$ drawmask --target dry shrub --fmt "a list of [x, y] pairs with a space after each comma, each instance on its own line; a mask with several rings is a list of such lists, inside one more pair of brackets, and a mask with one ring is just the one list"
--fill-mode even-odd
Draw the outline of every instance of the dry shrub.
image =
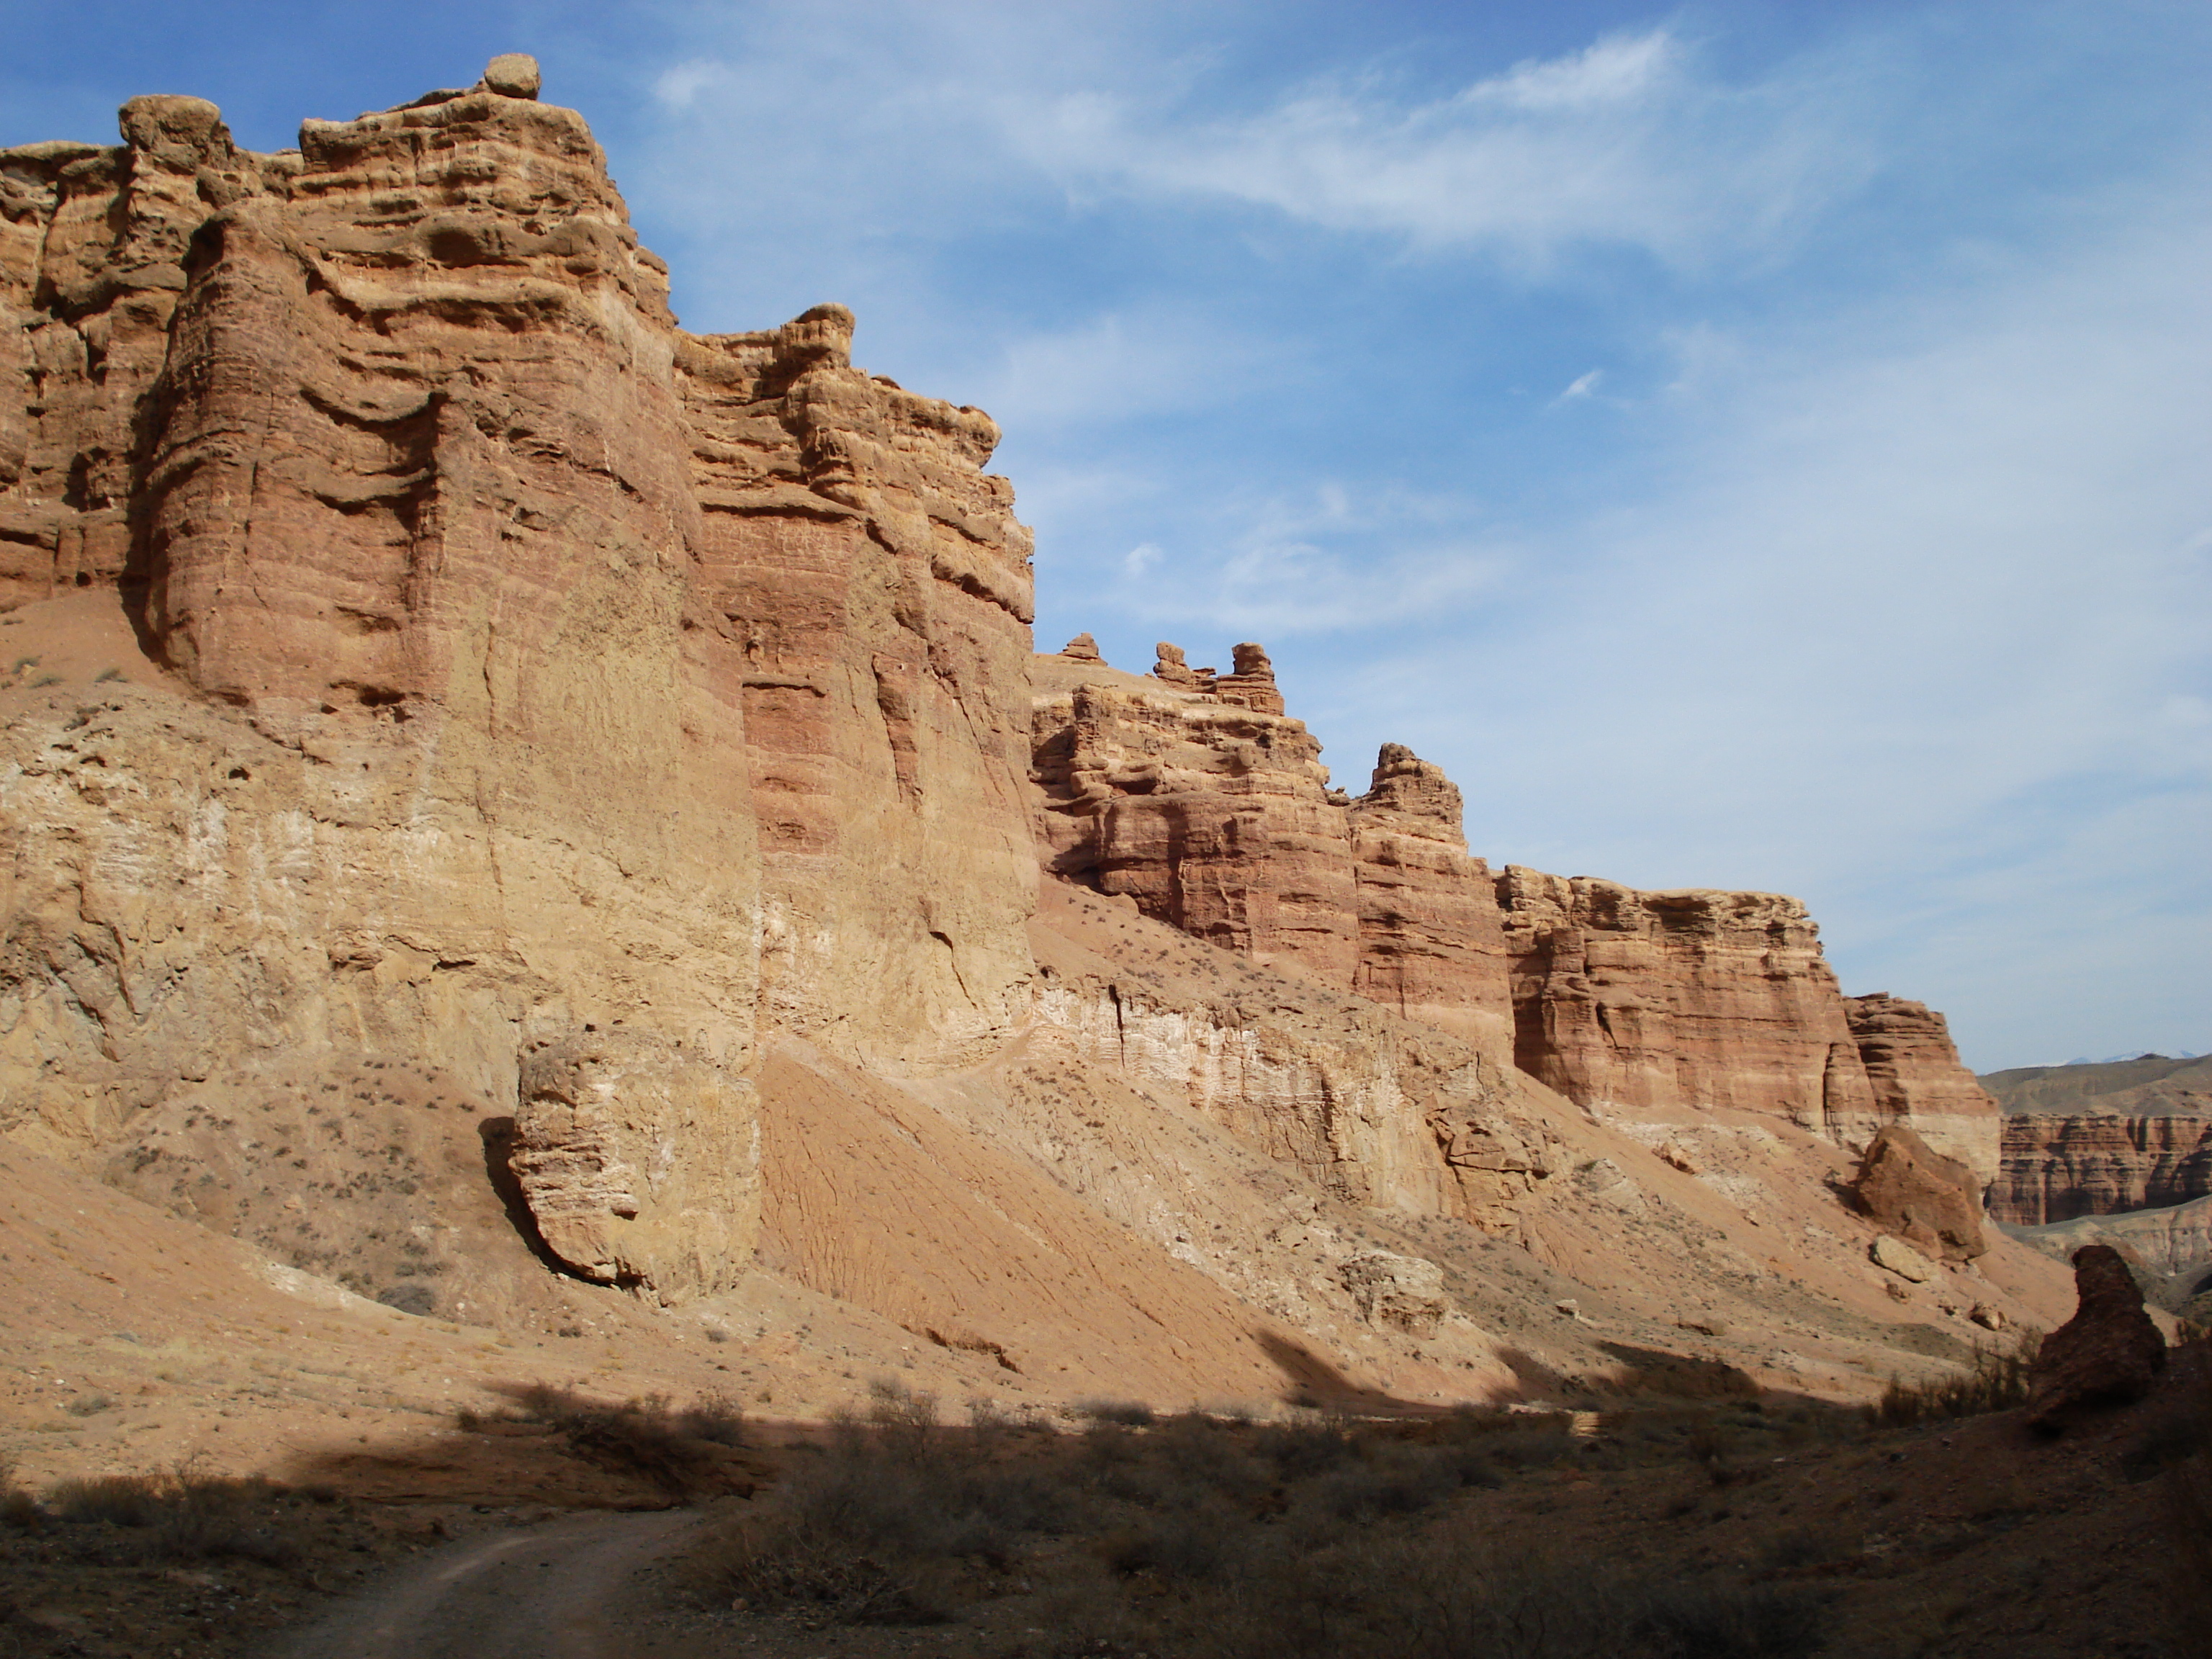
[[1078, 1402], [1073, 1409], [1095, 1423], [1113, 1424], [1130, 1427], [1149, 1426], [1155, 1420], [1155, 1413], [1150, 1405], [1141, 1401], [1092, 1400]]
[[2011, 1350], [1977, 1347], [1972, 1370], [1911, 1385], [1893, 1376], [1881, 1401], [1869, 1410], [1869, 1420], [1877, 1427], [1893, 1428], [2008, 1410], [2025, 1403], [2028, 1396], [2029, 1371], [2041, 1343], [2041, 1332], [2024, 1331]]
[[766, 1511], [724, 1531], [696, 1563], [704, 1581], [715, 1593], [766, 1606], [802, 1604], [850, 1623], [913, 1625], [942, 1622], [957, 1604], [961, 1563], [1002, 1571], [1012, 1563], [1021, 1540], [1060, 1531], [1070, 1507], [1068, 1492], [1047, 1468], [954, 1456], [933, 1429], [935, 1401], [892, 1383], [878, 1383], [866, 1413], [835, 1418], [830, 1442], [818, 1459], [791, 1474]]
[[2185, 1342], [2172, 1355], [2179, 1397], [2171, 1424], [2171, 1443], [2193, 1443], [2193, 1449], [2168, 1462], [2160, 1476], [2167, 1598], [2176, 1653], [2212, 1654], [2212, 1344], [2200, 1339]]
[[710, 1601], [763, 1612], [794, 1607], [853, 1624], [922, 1624], [957, 1618], [982, 1600], [1010, 1592], [1039, 1598], [1019, 1650], [1034, 1656], [1146, 1652], [1196, 1659], [1789, 1659], [1814, 1651], [1820, 1597], [1801, 1586], [1626, 1579], [1586, 1562], [1552, 1564], [1471, 1532], [1448, 1508], [1463, 1486], [1496, 1482], [1500, 1467], [1552, 1464], [1577, 1450], [1561, 1425], [1516, 1415], [1390, 1425], [1313, 1416], [1258, 1426], [1223, 1425], [1195, 1413], [1134, 1425], [1095, 1420], [1076, 1437], [1017, 1436], [985, 1412], [981, 1434], [937, 1427], [928, 1399], [884, 1384], [864, 1407], [836, 1419], [827, 1445], [797, 1465], [769, 1504], [724, 1531], [693, 1561], [694, 1583]]
[[1711, 1578], [1650, 1582], [1625, 1577], [1587, 1563], [1566, 1564], [1466, 1529], [1447, 1527], [1407, 1543], [1364, 1531], [1331, 1540], [1295, 1540], [1268, 1555], [1203, 1628], [1212, 1632], [1191, 1650], [1226, 1659], [1799, 1659], [1819, 1650], [1822, 1596], [1801, 1586], [1749, 1587]]
[[98, 1522], [133, 1528], [151, 1526], [169, 1496], [159, 1477], [145, 1474], [117, 1474], [64, 1479], [48, 1489], [46, 1501], [48, 1510], [58, 1518], [70, 1522]]
[[1349, 1424], [1344, 1419], [1311, 1414], [1264, 1426], [1256, 1437], [1255, 1450], [1273, 1465], [1279, 1480], [1293, 1482], [1315, 1477], [1353, 1459], [1358, 1455]]
[[207, 1474], [195, 1460], [186, 1460], [164, 1475], [123, 1474], [66, 1480], [56, 1484], [46, 1495], [46, 1508], [56, 1519], [72, 1523], [97, 1523], [143, 1533], [139, 1552], [149, 1559], [179, 1561], [243, 1558], [283, 1569], [295, 1565], [301, 1554], [297, 1544], [270, 1525], [257, 1522], [258, 1511], [270, 1503], [276, 1490], [259, 1479], [236, 1480]]
[[0, 1456], [0, 1525], [19, 1529], [35, 1528], [44, 1522], [45, 1512], [36, 1498], [30, 1492], [17, 1484], [13, 1461]]
[[[688, 1497], [721, 1484], [721, 1476], [709, 1447], [732, 1448], [744, 1443], [743, 1410], [723, 1395], [703, 1396], [687, 1407], [676, 1408], [666, 1395], [656, 1395], [621, 1403], [601, 1401], [544, 1385], [533, 1385], [516, 1392], [517, 1416], [555, 1428], [578, 1456], [614, 1471], [641, 1475], [675, 1497]], [[460, 1419], [464, 1427], [474, 1427], [482, 1420], [465, 1413]]]

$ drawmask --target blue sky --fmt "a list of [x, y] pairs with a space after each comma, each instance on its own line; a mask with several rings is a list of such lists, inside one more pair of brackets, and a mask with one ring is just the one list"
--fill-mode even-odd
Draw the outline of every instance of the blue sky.
[[1041, 641], [1093, 631], [1115, 664], [1141, 670], [1161, 638], [1224, 666], [1231, 641], [1264, 641], [1291, 701], [1356, 791], [1380, 741], [1407, 741], [1462, 786], [1473, 848], [1491, 859], [1635, 884], [1787, 890], [1812, 904], [1847, 990], [1892, 990], [1942, 1007], [1978, 1069], [2212, 1044], [2212, 9], [2199, 3], [1304, 3], [144, 6], [7, 6], [0, 143], [111, 136], [122, 98], [158, 89], [214, 98], [243, 143], [287, 146], [301, 116], [340, 117], [473, 79], [493, 51], [535, 51], [552, 98], [587, 113], [691, 328], [762, 327], [830, 298], [860, 313], [859, 360], [915, 389], [988, 408], [1007, 432], [999, 459], [1038, 534]]

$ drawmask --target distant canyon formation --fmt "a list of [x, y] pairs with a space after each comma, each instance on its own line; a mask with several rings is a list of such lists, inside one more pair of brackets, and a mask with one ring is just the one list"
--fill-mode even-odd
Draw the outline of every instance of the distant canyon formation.
[[2002, 1172], [1989, 1191], [1990, 1212], [2001, 1221], [2028, 1226], [2188, 1203], [2212, 1194], [2212, 1060], [2150, 1056], [2136, 1060], [2025, 1069], [1996, 1074], [1986, 1080], [2004, 1106]]
[[[1842, 994], [1802, 904], [1771, 894], [1650, 891], [1486, 864], [1467, 849], [1459, 789], [1433, 764], [1389, 745], [1363, 795], [1336, 792], [1256, 645], [1218, 673], [1166, 647], [1147, 675], [1113, 670], [1088, 641], [1033, 658], [1030, 550], [984, 413], [915, 395], [851, 363], [851, 314], [827, 305], [763, 332], [701, 336], [680, 329], [582, 117], [537, 100], [534, 73], [497, 63], [483, 82], [351, 120], [305, 123], [295, 151], [244, 152], [204, 100], [150, 96], [124, 106], [121, 144], [49, 143], [0, 152], [0, 613], [41, 605], [112, 653], [113, 672], [27, 681], [0, 754], [0, 1132], [80, 1163], [127, 1157], [144, 1124], [258, 1087], [317, 1104], [338, 1068], [404, 1058], [494, 1123], [541, 1242], [578, 1274], [677, 1300], [729, 1287], [766, 1235], [830, 1249], [833, 1224], [798, 1200], [845, 1150], [780, 1136], [799, 1072], [920, 1085], [994, 1063], [1024, 1040], [1173, 1101], [1333, 1196], [1510, 1231], [1530, 1196], [1575, 1186], [1642, 1204], [1613, 1163], [1567, 1158], [1572, 1101], [1598, 1119], [1733, 1109], [1784, 1120], [1857, 1151], [1897, 1124], [1984, 1179], [1997, 1172], [1998, 1115], [1921, 1004]], [[1328, 994], [1307, 1011], [1256, 992], [1174, 1002], [1041, 937], [1039, 867]]]
[[1588, 1109], [1634, 1114], [1717, 1105], [1775, 1115], [1859, 1150], [1886, 1124], [1902, 1123], [1985, 1181], [1997, 1173], [1997, 1105], [1960, 1064], [1941, 1015], [1903, 998], [1843, 995], [1802, 904], [1780, 895], [1705, 890], [1643, 892], [1595, 878], [1562, 878], [1511, 865], [1495, 873], [1466, 846], [1460, 789], [1402, 745], [1385, 744], [1364, 794], [1332, 790], [1316, 739], [1285, 710], [1267, 655], [1256, 643], [1237, 646], [1233, 674], [1190, 667], [1182, 649], [1164, 642], [1147, 675], [1112, 670], [1085, 635], [1036, 669], [1031, 777], [1039, 794], [1038, 838], [1052, 872], [1107, 894], [1127, 896], [1148, 915], [1274, 968], [1376, 1000], [1406, 1016], [1504, 1048], [1521, 1069]]

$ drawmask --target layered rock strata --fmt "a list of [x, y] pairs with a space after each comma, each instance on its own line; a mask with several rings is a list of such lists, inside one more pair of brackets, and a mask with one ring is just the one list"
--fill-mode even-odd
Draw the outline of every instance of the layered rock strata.
[[1844, 998], [1802, 904], [1778, 895], [1709, 891], [1640, 892], [1618, 884], [1509, 866], [1495, 877], [1464, 841], [1461, 794], [1439, 769], [1397, 744], [1383, 746], [1368, 792], [1356, 799], [1332, 789], [1311, 734], [1259, 696], [1265, 653], [1240, 645], [1235, 677], [1190, 668], [1179, 648], [1163, 643], [1150, 676], [1121, 675], [1087, 655], [1038, 659], [1031, 769], [1048, 867], [1068, 880], [1132, 899], [1148, 915], [1259, 962], [1367, 996], [1415, 1020], [1510, 1048], [1520, 1068], [1589, 1109], [1650, 1115], [1710, 1106], [1771, 1114], [1863, 1149], [1886, 1123], [1906, 1123], [1984, 1180], [1996, 1172], [1996, 1108], [1958, 1061], [1940, 1014], [1887, 994]]
[[1990, 1188], [1990, 1210], [2002, 1221], [2031, 1227], [2080, 1218], [2185, 1204], [2212, 1194], [2212, 1061], [2202, 1058], [2174, 1060], [2154, 1055], [2131, 1061], [2019, 1070], [1983, 1079], [2004, 1103], [2002, 1170]]
[[65, 1152], [109, 1139], [181, 1078], [313, 1076], [319, 1054], [375, 1053], [421, 1060], [520, 1116], [519, 1174], [550, 1243], [583, 1273], [690, 1295], [742, 1272], [755, 1198], [750, 1099], [737, 1080], [764, 1022], [893, 1067], [947, 1064], [1010, 1024], [1022, 1002], [1033, 878], [1020, 776], [1030, 551], [1005, 482], [981, 471], [998, 434], [981, 413], [913, 396], [849, 364], [850, 315], [829, 307], [758, 335], [685, 335], [580, 116], [535, 100], [530, 75], [510, 63], [477, 85], [348, 122], [307, 122], [296, 152], [240, 151], [211, 104], [161, 96], [125, 106], [120, 146], [43, 145], [0, 154], [0, 599], [106, 641], [99, 683], [12, 693], [0, 811], [11, 856], [0, 1013], [3, 1125]]
[[1923, 1139], [1963, 1162], [1985, 1182], [1999, 1168], [2002, 1122], [1995, 1101], [1960, 1062], [1943, 1015], [1918, 1002], [1876, 993], [1844, 999], [1846, 1018], [1881, 1121], [1910, 1125]]
[[1697, 890], [1646, 894], [1602, 879], [1557, 878], [1514, 865], [1497, 884], [1512, 975], [1516, 1063], [1583, 1104], [1628, 1111], [1671, 1109], [1702, 1102], [1775, 1114], [1851, 1145], [1869, 1140], [1880, 1121], [1838, 985], [1820, 949], [1817, 929], [1798, 901], [1775, 895]]
[[1012, 486], [982, 470], [1000, 435], [983, 412], [916, 396], [851, 365], [852, 314], [826, 305], [775, 331], [674, 340], [674, 367], [702, 524], [695, 558], [702, 592], [684, 625], [705, 651], [733, 653], [762, 864], [763, 1006], [775, 1025], [850, 1056], [905, 1070], [972, 1057], [1018, 1016], [1029, 970], [1022, 927], [1033, 902], [1023, 720], [1032, 609], [1030, 533], [1013, 518]]
[[1349, 820], [1330, 799], [1318, 744], [1300, 721], [1252, 705], [1249, 686], [1241, 702], [1061, 658], [1038, 670], [1030, 777], [1041, 793], [1036, 823], [1049, 869], [1107, 894], [1131, 896], [1146, 914], [1261, 963], [1308, 974], [1331, 986], [1349, 986], [1360, 953]]
[[1990, 1210], [2001, 1220], [2026, 1226], [2179, 1204], [2212, 1194], [2212, 1116], [2094, 1115], [2008, 1115], [2003, 1126], [2003, 1170], [1990, 1192]]

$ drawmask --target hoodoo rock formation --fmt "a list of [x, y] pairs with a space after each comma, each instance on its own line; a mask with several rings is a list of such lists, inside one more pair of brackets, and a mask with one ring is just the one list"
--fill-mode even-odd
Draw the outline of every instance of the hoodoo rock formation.
[[2074, 1257], [2078, 1305], [2073, 1318], [2044, 1339], [2030, 1370], [2029, 1421], [2051, 1431], [2067, 1427], [2089, 1408], [2129, 1403], [2145, 1396], [2168, 1359], [2166, 1342], [2145, 1310], [2143, 1295], [2118, 1250], [2094, 1243], [2079, 1249]]
[[[1432, 763], [1386, 744], [1364, 795], [1336, 790], [1260, 645], [1237, 643], [1223, 673], [1163, 643], [1149, 675], [1113, 670], [1088, 635], [1033, 658], [1030, 550], [984, 413], [919, 396], [852, 364], [853, 316], [831, 304], [757, 333], [686, 333], [580, 116], [539, 101], [535, 64], [501, 57], [478, 83], [348, 121], [307, 121], [296, 151], [246, 153], [200, 100], [134, 99], [115, 143], [0, 151], [0, 1079], [6, 1150], [237, 1237], [317, 1297], [570, 1335], [580, 1297], [674, 1325], [673, 1304], [739, 1309], [822, 1389], [845, 1388], [857, 1349], [805, 1357], [817, 1317], [888, 1363], [1045, 1402], [1123, 1388], [1176, 1402], [1358, 1387], [1429, 1401], [1516, 1397], [1679, 1351], [1835, 1395], [1965, 1344], [1934, 1321], [2048, 1322], [2059, 1268], [2003, 1237], [1978, 1252], [1954, 1210], [1995, 1165], [1994, 1112], [1918, 1004], [1841, 995], [1802, 905], [1769, 894], [1656, 893], [1487, 865], [1468, 849], [1460, 791]], [[1835, 1201], [1856, 1151], [1926, 1142], [1896, 1217]], [[1910, 1287], [1870, 1253], [1919, 1241]]]

